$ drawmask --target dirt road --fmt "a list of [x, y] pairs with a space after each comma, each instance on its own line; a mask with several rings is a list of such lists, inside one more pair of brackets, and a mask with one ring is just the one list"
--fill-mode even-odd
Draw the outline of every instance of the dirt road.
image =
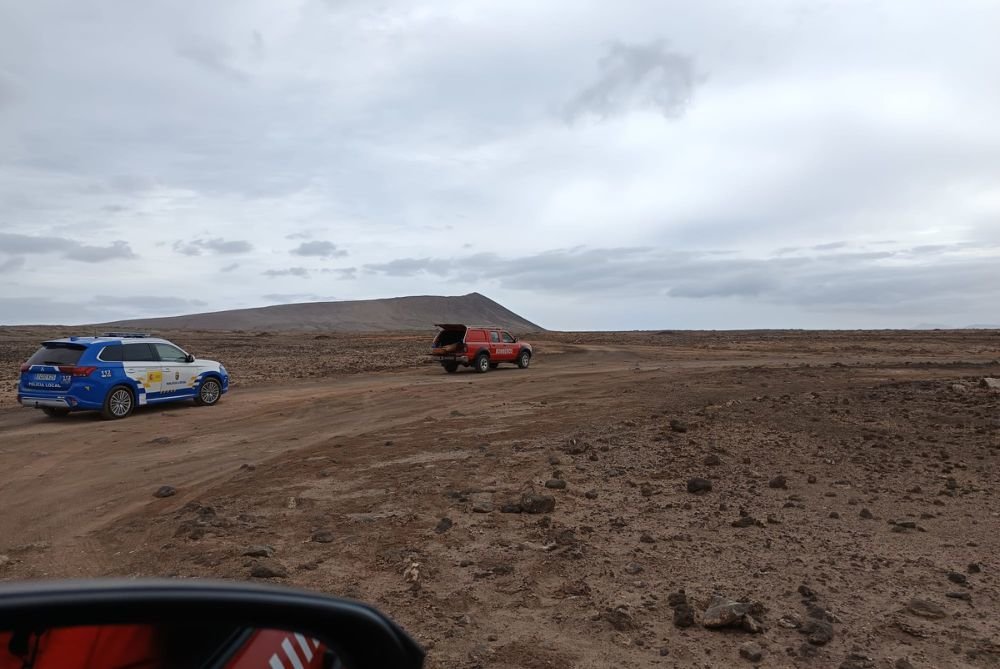
[[[990, 667], [1000, 662], [998, 553], [1000, 425], [996, 394], [977, 385], [983, 376], [1000, 376], [998, 338], [991, 333], [842, 336], [772, 335], [698, 337], [669, 333], [666, 340], [648, 335], [552, 335], [532, 368], [451, 375], [414, 363], [397, 370], [280, 382], [246, 363], [257, 383], [237, 386], [217, 407], [148, 408], [119, 423], [81, 414], [53, 422], [30, 410], [0, 408], [0, 556], [0, 578], [123, 575], [209, 576], [244, 579], [261, 562], [286, 575], [276, 581], [370, 601], [391, 614], [430, 648], [430, 667], [601, 666], [727, 667], [743, 663], [738, 648], [750, 640], [762, 646], [765, 666], [838, 666], [854, 651], [885, 667], [904, 657], [917, 667]], [[763, 634], [703, 629], [702, 613], [715, 593], [762, 603]], [[694, 627], [676, 627], [670, 596], [682, 588], [697, 614]], [[525, 492], [553, 497], [551, 513], [514, 513]], [[913, 597], [940, 605], [942, 617], [913, 612]], [[227, 343], [206, 334], [202, 345], [226, 361]], [[688, 493], [692, 476], [710, 480], [711, 492]], [[151, 496], [163, 484], [176, 488], [176, 495], [162, 499]], [[815, 637], [818, 610], [831, 639]], [[271, 557], [244, 556], [250, 546]]]

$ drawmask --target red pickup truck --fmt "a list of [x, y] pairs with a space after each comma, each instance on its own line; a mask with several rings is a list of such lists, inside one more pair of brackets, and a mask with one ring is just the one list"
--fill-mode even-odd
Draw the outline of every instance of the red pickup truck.
[[442, 365], [446, 372], [453, 373], [461, 366], [470, 366], [478, 372], [483, 373], [495, 368], [501, 363], [513, 363], [523, 369], [529, 366], [533, 354], [532, 345], [520, 340], [501, 328], [489, 326], [468, 326], [460, 324], [436, 324], [441, 329], [435, 338], [432, 346], [431, 355]]

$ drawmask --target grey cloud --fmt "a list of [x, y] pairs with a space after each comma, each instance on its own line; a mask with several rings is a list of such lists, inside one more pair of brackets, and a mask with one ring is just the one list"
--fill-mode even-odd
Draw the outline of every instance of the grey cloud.
[[338, 248], [336, 244], [328, 241], [317, 241], [304, 242], [291, 251], [292, 254], [302, 256], [325, 257], [323, 258], [347, 256], [347, 252]]
[[323, 273], [332, 274], [336, 274], [338, 280], [353, 280], [357, 278], [357, 268], [353, 267], [349, 267], [347, 268], [324, 268], [320, 270]]
[[209, 71], [223, 76], [239, 83], [246, 83], [249, 79], [249, 75], [232, 64], [232, 52], [230, 48], [221, 42], [201, 37], [188, 37], [184, 44], [177, 47], [176, 51], [177, 55]]
[[408, 277], [423, 273], [435, 274], [441, 276], [448, 274], [451, 268], [451, 264], [448, 260], [425, 258], [402, 258], [383, 263], [364, 264], [364, 271], [398, 277]]
[[309, 276], [309, 273], [307, 269], [303, 267], [293, 267], [285, 269], [270, 269], [261, 273], [265, 276], [272, 277], [289, 276], [302, 277], [304, 278]]
[[0, 253], [17, 254], [44, 254], [55, 253], [64, 258], [89, 263], [93, 263], [116, 259], [129, 259], [137, 257], [127, 242], [120, 240], [114, 241], [108, 246], [86, 245], [76, 241], [58, 237], [45, 237], [16, 234], [0, 233]]
[[843, 248], [848, 246], [848, 242], [844, 241], [837, 241], [839, 242], [834, 242], [819, 244], [812, 247], [813, 250], [818, 250], [822, 251], [827, 250], [833, 250]]
[[1000, 285], [995, 280], [996, 258], [971, 258], [928, 265], [886, 265], [881, 262], [899, 255], [892, 252], [868, 252], [763, 258], [723, 258], [707, 253], [675, 252], [644, 248], [622, 248], [614, 249], [573, 249], [508, 259], [492, 253], [453, 258], [402, 258], [386, 263], [365, 265], [365, 271], [389, 276], [412, 277], [428, 274], [470, 282], [492, 281], [506, 289], [601, 298], [622, 297], [654, 299], [658, 294], [678, 298], [751, 298], [776, 304], [788, 304], [812, 311], [853, 309], [873, 313], [924, 308], [944, 308], [948, 305], [986, 303], [1000, 301]]
[[14, 256], [0, 263], [0, 273], [15, 271], [24, 267], [26, 263], [26, 259], [21, 256]]
[[684, 114], [700, 81], [690, 57], [670, 50], [664, 40], [658, 40], [647, 44], [612, 43], [598, 63], [601, 73], [597, 81], [579, 93], [567, 106], [566, 115], [571, 120], [590, 114], [604, 119], [624, 113], [636, 107], [655, 109], [668, 118], [678, 118]]
[[211, 239], [198, 239], [191, 241], [178, 240], [173, 244], [173, 248], [176, 252], [192, 256], [200, 255], [202, 251], [208, 251], [219, 254], [226, 255], [246, 253], [253, 250], [253, 246], [250, 242], [243, 240], [227, 240], [219, 238]]
[[160, 312], [174, 310], [180, 310], [206, 306], [207, 303], [199, 299], [190, 299], [166, 296], [157, 296], [141, 295], [137, 296], [103, 295], [97, 295], [89, 303], [96, 307], [104, 307], [111, 304], [116, 308], [126, 307], [142, 310], [148, 312]]
[[273, 302], [284, 303], [300, 301], [315, 301], [321, 299], [318, 295], [311, 293], [270, 293], [262, 295], [262, 298], [268, 301]]
[[226, 273], [234, 271], [240, 267], [240, 263], [233, 263], [220, 268], [220, 272]]

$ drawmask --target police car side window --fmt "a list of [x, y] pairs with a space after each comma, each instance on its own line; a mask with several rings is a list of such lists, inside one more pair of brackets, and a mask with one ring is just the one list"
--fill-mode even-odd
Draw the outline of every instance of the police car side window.
[[186, 355], [179, 349], [171, 345], [159, 343], [153, 344], [159, 356], [159, 359], [164, 362], [186, 362]]
[[103, 348], [98, 357], [101, 361], [108, 362], [118, 362], [124, 360], [124, 353], [122, 345], [111, 345]]
[[137, 361], [153, 361], [157, 360], [153, 351], [149, 344], [143, 343], [137, 343], [133, 344], [126, 344], [123, 346], [124, 352], [124, 361], [132, 362]]

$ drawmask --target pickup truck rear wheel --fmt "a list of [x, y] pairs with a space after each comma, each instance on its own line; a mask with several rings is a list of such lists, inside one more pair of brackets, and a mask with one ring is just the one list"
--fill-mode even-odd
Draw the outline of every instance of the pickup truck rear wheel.
[[457, 362], [443, 362], [442, 365], [446, 372], [450, 374], [450, 373], [454, 373], [458, 370], [458, 366], [459, 366]]
[[519, 356], [517, 363], [519, 368], [524, 369], [528, 367], [530, 363], [531, 359], [531, 354], [527, 351], [522, 351]]
[[490, 364], [489, 357], [484, 354], [480, 354], [475, 358], [474, 365], [475, 370], [479, 373], [486, 373], [490, 368]]

